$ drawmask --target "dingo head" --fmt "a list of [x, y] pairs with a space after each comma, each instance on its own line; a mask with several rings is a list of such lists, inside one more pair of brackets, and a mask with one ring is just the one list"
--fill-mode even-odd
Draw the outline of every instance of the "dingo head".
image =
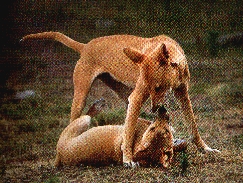
[[169, 89], [178, 87], [184, 79], [182, 78], [189, 78], [189, 73], [187, 72], [187, 68], [186, 59], [182, 50], [176, 45], [169, 43], [165, 44], [163, 43], [154, 48], [151, 50], [150, 48], [144, 53], [141, 52], [132, 48], [124, 48], [123, 50], [127, 57], [131, 59], [134, 63], [139, 65], [140, 71], [140, 76], [143, 82], [144, 87], [148, 89], [151, 99], [152, 111], [155, 112], [162, 103], [166, 92]]
[[140, 143], [138, 147], [135, 151], [135, 156], [139, 154], [140, 153], [146, 154], [146, 156], [154, 156], [158, 158], [160, 163], [165, 167], [169, 167], [168, 166], [172, 159], [173, 153], [173, 137], [172, 133], [170, 129], [169, 121], [169, 117], [166, 113], [166, 110], [163, 106], [159, 108], [158, 112], [158, 116], [156, 120], [149, 126], [143, 135]]

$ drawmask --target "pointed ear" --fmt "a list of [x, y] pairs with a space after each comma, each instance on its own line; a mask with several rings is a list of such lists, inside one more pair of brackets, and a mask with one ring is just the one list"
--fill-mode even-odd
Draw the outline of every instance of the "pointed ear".
[[134, 63], [138, 63], [138, 64], [142, 62], [144, 57], [144, 54], [143, 54], [137, 50], [130, 48], [124, 48], [123, 51], [127, 57], [131, 59]]
[[166, 59], [170, 58], [169, 57], [169, 53], [167, 49], [165, 44], [163, 43], [162, 42], [161, 48], [161, 52]]
[[168, 63], [169, 53], [167, 49], [165, 44], [163, 43], [162, 42], [160, 49], [160, 60], [159, 61], [161, 66]]

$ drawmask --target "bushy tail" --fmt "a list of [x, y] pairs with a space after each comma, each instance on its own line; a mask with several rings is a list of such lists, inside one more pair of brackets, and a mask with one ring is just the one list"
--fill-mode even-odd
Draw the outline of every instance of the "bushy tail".
[[58, 41], [67, 46], [71, 48], [77, 52], [81, 54], [83, 48], [85, 44], [81, 43], [78, 42], [59, 32], [41, 32], [43, 33], [30, 34], [25, 36], [20, 40], [23, 41], [29, 39], [52, 39]]

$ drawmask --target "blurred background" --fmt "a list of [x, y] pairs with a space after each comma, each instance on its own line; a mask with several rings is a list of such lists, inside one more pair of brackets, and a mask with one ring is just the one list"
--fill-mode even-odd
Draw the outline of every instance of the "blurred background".
[[[243, 12], [243, 3], [239, 0], [225, 1], [227, 0], [202, 0], [187, 1], [177, 0], [173, 1], [169, 0], [153, 0], [145, 0], [141, 1], [137, 0], [132, 1], [128, 0], [120, 1], [105, 0], [101, 1], [89, 0], [53, 0], [43, 1], [27, 0], [23, 1], [11, 0], [6, 3], [2, 3], [3, 16], [1, 18], [2, 22], [1, 35], [1, 51], [2, 55], [1, 64], [1, 88], [6, 85], [6, 81], [15, 69], [21, 68], [23, 62], [18, 58], [18, 54], [26, 51], [25, 46], [18, 44], [21, 37], [27, 34], [45, 31], [58, 31], [63, 33], [78, 41], [86, 43], [94, 38], [107, 35], [118, 34], [131, 34], [139, 36], [150, 37], [162, 34], [168, 35], [178, 41], [186, 51], [187, 55], [191, 54], [205, 56], [221, 56], [217, 54], [223, 46], [228, 48], [229, 45], [238, 46], [242, 48]], [[48, 47], [52, 44], [52, 48], [42, 48], [47, 42], [39, 44], [39, 50], [34, 47], [29, 47], [27, 51], [33, 51], [40, 52], [44, 49], [54, 51], [53, 49], [62, 49], [67, 50], [58, 43], [49, 43]]]
[[[182, 160], [189, 161], [188, 166], [193, 163], [196, 168], [187, 171], [201, 180], [208, 176], [217, 182], [220, 173], [228, 181], [243, 180], [238, 178], [242, 169], [242, 151], [243, 137], [242, 133], [243, 121], [243, 34], [243, 2], [239, 0], [142, 0], [104, 0], [100, 1], [96, 0], [10, 0], [1, 3], [1, 49], [0, 72], [1, 76], [0, 97], [0, 156], [1, 171], [5, 181], [14, 180], [14, 172], [20, 167], [17, 163], [22, 162], [23, 171], [18, 174], [18, 180], [30, 179], [34, 181], [44, 181], [51, 176], [42, 173], [50, 169], [54, 175], [58, 174], [44, 159], [48, 156], [50, 161], [54, 158], [56, 142], [61, 132], [68, 123], [73, 94], [72, 74], [76, 62], [79, 58], [79, 54], [57, 42], [49, 40], [36, 40], [20, 42], [21, 38], [27, 34], [48, 31], [59, 31], [84, 44], [97, 37], [116, 34], [130, 34], [145, 37], [151, 37], [163, 34], [167, 35], [179, 42], [186, 54], [191, 74], [191, 80], [190, 93], [200, 132], [210, 145], [221, 150], [226, 149], [223, 154], [223, 158], [232, 156], [232, 159], [223, 161], [214, 158], [209, 161], [209, 167], [216, 163], [220, 165], [230, 163], [231, 174], [227, 174], [229, 169], [222, 170], [218, 167], [213, 167], [215, 171], [206, 168], [204, 175], [198, 174], [202, 169], [201, 164], [208, 160], [195, 158], [192, 152], [182, 156]], [[108, 124], [123, 124], [125, 112], [125, 105], [114, 92], [110, 90], [100, 81], [95, 81], [88, 98], [87, 107], [91, 105], [95, 100], [104, 97], [108, 104], [108, 108], [106, 112], [97, 117], [96, 121], [99, 125]], [[189, 137], [187, 128], [184, 124], [180, 109], [172, 95], [167, 97], [166, 106], [169, 110], [172, 117], [172, 122], [177, 131], [176, 136], [180, 138]], [[28, 173], [26, 161], [30, 161], [34, 171], [37, 176], [31, 179]], [[141, 112], [141, 117], [150, 118], [148, 113], [149, 100]], [[175, 178], [181, 181], [177, 171], [173, 169], [172, 174]], [[42, 162], [44, 171], [39, 171], [37, 164]], [[179, 166], [184, 171], [184, 166], [182, 162]], [[235, 149], [231, 154], [227, 149]], [[189, 176], [188, 180], [195, 180]], [[8, 167], [11, 161], [12, 166]]]

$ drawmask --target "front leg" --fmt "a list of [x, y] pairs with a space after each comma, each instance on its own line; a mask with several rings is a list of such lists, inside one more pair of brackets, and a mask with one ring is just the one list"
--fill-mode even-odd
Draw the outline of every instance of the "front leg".
[[123, 153], [123, 162], [125, 166], [134, 166], [138, 165], [132, 161], [133, 155], [133, 144], [135, 132], [136, 125], [142, 105], [149, 95], [145, 88], [142, 86], [138, 84], [137, 84], [134, 90], [130, 96], [129, 97], [129, 102], [128, 106], [127, 113], [124, 126], [123, 139], [122, 149]]
[[175, 97], [180, 101], [181, 105], [186, 121], [191, 125], [193, 137], [193, 141], [197, 147], [197, 148], [206, 152], [220, 152], [219, 150], [210, 148], [206, 144], [202, 139], [198, 131], [198, 127], [196, 123], [192, 107], [188, 92], [188, 87], [185, 83], [175, 90]]

